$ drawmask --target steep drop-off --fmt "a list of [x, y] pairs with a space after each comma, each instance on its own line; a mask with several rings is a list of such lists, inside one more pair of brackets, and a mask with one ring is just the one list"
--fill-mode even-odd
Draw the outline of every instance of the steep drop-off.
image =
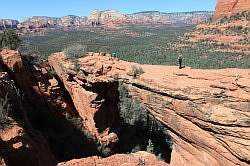
[[21, 92], [16, 86], [14, 82], [6, 72], [1, 71], [4, 68], [0, 62], [0, 159], [0, 165], [15, 166], [21, 165], [30, 166], [44, 166], [42, 165], [53, 166], [55, 163], [54, 157], [51, 152], [45, 139], [41, 133], [33, 128], [30, 123], [27, 117], [27, 110], [29, 109], [23, 99]]
[[[82, 165], [91, 166], [95, 163], [110, 165], [124, 163], [138, 165], [138, 164], [169, 165], [163, 162], [158, 161], [154, 155], [143, 152], [132, 154], [115, 155], [105, 159], [96, 156], [107, 156], [114, 152], [131, 152], [131, 147], [132, 143], [122, 145], [130, 137], [120, 137], [119, 127], [121, 126], [118, 104], [120, 95], [119, 93], [118, 82], [89, 84], [84, 87], [88, 92], [98, 96], [92, 100], [85, 98], [83, 104], [86, 104], [81, 113], [76, 110], [71, 100], [76, 101], [70, 92], [66, 91], [67, 86], [55, 73], [51, 72], [46, 63], [39, 61], [35, 61], [33, 57], [25, 56], [21, 56], [18, 51], [4, 49], [0, 51], [0, 116], [1, 120], [0, 133], [0, 161], [1, 165], [15, 166], [16, 165], [46, 165], [55, 165], [59, 163], [67, 165]], [[15, 105], [15, 110], [7, 112], [1, 108], [6, 108], [5, 103], [2, 103], [2, 98], [8, 103], [4, 96], [11, 96], [11, 103]], [[97, 123], [89, 123], [91, 126], [82, 126], [82, 115], [88, 119]], [[125, 133], [126, 136], [132, 132], [133, 136], [134, 129]], [[118, 136], [122, 139], [117, 146]], [[87, 111], [93, 111], [94, 115], [88, 114]], [[6, 122], [2, 124], [2, 114], [4, 118]], [[149, 140], [143, 136], [140, 140]], [[143, 142], [144, 149], [148, 142]], [[75, 70], [71, 70], [71, 76]], [[80, 99], [83, 96], [75, 96]], [[9, 79], [9, 75], [13, 80]], [[94, 109], [90, 109], [92, 105]], [[127, 110], [123, 110], [125, 114]], [[125, 150], [120, 149], [125, 147]]]
[[[24, 104], [25, 108], [23, 110], [19, 110], [16, 112], [26, 114], [26, 118], [30, 126], [43, 136], [46, 143], [38, 143], [46, 147], [45, 145], [49, 146], [50, 153], [43, 153], [55, 158], [54, 163], [65, 161], [75, 158], [83, 158], [81, 157], [96, 155], [95, 145], [92, 140], [88, 140], [81, 130], [85, 130], [81, 126], [81, 121], [75, 109], [67, 92], [59, 86], [62, 86], [49, 71], [49, 67], [45, 63], [33, 61], [33, 58], [28, 56], [23, 56], [17, 51], [4, 49], [0, 51], [0, 60], [3, 71], [7, 71], [13, 80], [15, 86], [19, 89], [23, 99], [17, 102]], [[1, 88], [1, 92], [4, 91], [9, 94], [10, 89]], [[26, 131], [31, 132], [29, 127]], [[24, 123], [22, 119], [20, 123]], [[20, 115], [18, 115], [19, 119]]]
[[[250, 136], [249, 124], [250, 112], [250, 70], [231, 69], [213, 70], [202, 70], [187, 68], [180, 70], [177, 67], [144, 65], [122, 61], [112, 57], [95, 54], [90, 54], [86, 57], [74, 60], [74, 61], [66, 59], [62, 53], [57, 53], [49, 56], [49, 62], [64, 84], [70, 95], [79, 114], [84, 120], [84, 126], [91, 132], [102, 142], [114, 143], [117, 138], [116, 131], [116, 109], [111, 105], [117, 103], [108, 99], [115, 99], [115, 85], [109, 91], [110, 85], [114, 85], [119, 81], [126, 86], [129, 92], [133, 98], [141, 103], [144, 108], [168, 129], [173, 142], [173, 148], [170, 165], [177, 166], [188, 165], [192, 166], [196, 165], [213, 166], [228, 165], [226, 166], [240, 165], [245, 166], [249, 164], [250, 160]], [[140, 77], [138, 73], [132, 74], [134, 68], [141, 68], [144, 72]], [[95, 116], [99, 113], [103, 120], [100, 122], [95, 120]], [[95, 91], [94, 85], [105, 85], [98, 89], [102, 91]], [[104, 96], [102, 92], [106, 92]], [[112, 114], [112, 116], [106, 116]]]
[[[2, 50], [0, 54], [2, 67], [9, 73], [14, 82], [13, 86], [18, 86], [25, 95], [21, 101], [25, 109], [17, 109], [8, 128], [0, 131], [1, 150], [0, 157], [0, 163], [13, 165], [31, 163], [35, 165], [54, 165], [59, 162], [63, 165], [70, 165], [95, 162], [99, 164], [111, 165], [115, 163], [140, 164], [154, 163], [154, 165], [167, 165], [158, 161], [153, 156], [143, 152], [127, 155], [115, 155], [105, 159], [97, 157], [83, 158], [97, 155], [97, 146], [78, 131], [75, 130], [66, 118], [66, 113], [82, 119], [83, 126], [77, 126], [88, 131], [92, 137], [97, 140], [101, 148], [107, 147], [119, 153], [117, 149], [124, 140], [121, 136], [122, 129], [119, 104], [120, 105], [121, 85], [132, 99], [127, 102], [135, 101], [146, 110], [148, 115], [152, 117], [166, 129], [173, 142], [170, 165], [176, 166], [191, 165], [217, 166], [222, 165], [240, 165], [244, 166], [249, 165], [250, 159], [250, 133], [249, 127], [250, 111], [250, 69], [244, 69], [203, 70], [186, 68], [180, 70], [174, 66], [143, 65], [122, 61], [107, 54], [91, 53], [82, 58], [72, 60], [66, 59], [62, 52], [49, 56], [49, 64], [57, 76], [57, 80], [46, 74], [46, 64], [43, 68], [37, 64], [32, 65], [28, 59], [24, 60], [17, 51]], [[1, 99], [7, 92], [11, 93], [10, 88], [1, 87]], [[0, 80], [10, 80], [7, 73], [0, 73]], [[128, 119], [132, 114], [131, 122], [135, 114], [128, 109]], [[167, 144], [162, 144], [164, 149], [168, 149]], [[159, 138], [166, 142], [165, 137]], [[129, 139], [125, 141], [134, 141]], [[56, 158], [54, 162], [53, 155]], [[71, 160], [75, 158], [80, 160]]]

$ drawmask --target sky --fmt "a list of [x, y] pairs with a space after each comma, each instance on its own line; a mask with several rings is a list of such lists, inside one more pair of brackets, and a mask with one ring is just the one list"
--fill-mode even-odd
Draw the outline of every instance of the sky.
[[204, 11], [202, 10], [211, 11], [215, 10], [216, 0], [0, 0], [0, 18], [18, 19], [20, 21], [24, 20], [32, 16], [48, 16], [59, 17], [69, 15], [88, 16], [93, 9], [105, 10], [109, 9], [113, 9], [118, 10], [124, 13], [131, 13], [143, 11], [155, 11], [155, 10], [163, 12], [172, 12], [195, 11]]

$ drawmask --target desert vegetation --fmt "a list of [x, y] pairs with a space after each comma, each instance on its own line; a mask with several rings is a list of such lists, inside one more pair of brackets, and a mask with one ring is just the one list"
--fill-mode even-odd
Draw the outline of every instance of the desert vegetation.
[[[76, 31], [70, 31], [66, 32], [62, 31], [52, 32], [45, 36], [41, 36], [25, 37], [23, 45], [33, 52], [44, 58], [55, 52], [59, 52], [73, 45], [84, 45], [85, 51], [114, 53], [116, 57], [125, 60], [139, 63], [169, 65], [177, 65], [177, 56], [181, 51], [185, 58], [184, 65], [193, 67], [194, 68], [225, 68], [230, 67], [245, 68], [249, 68], [250, 60], [249, 56], [246, 56], [240, 52], [228, 52], [220, 51], [222, 47], [227, 47], [226, 45], [222, 45], [218, 43], [205, 42], [199, 43], [191, 43], [185, 41], [184, 34], [191, 31], [194, 27], [154, 27], [130, 26], [114, 30], [98, 28], [94, 29], [88, 29]], [[217, 30], [212, 30], [206, 33], [217, 33]], [[242, 55], [242, 59], [232, 58], [229, 57], [238, 57]], [[245, 28], [239, 31], [246, 31]]]
[[136, 66], [132, 66], [131, 70], [126, 74], [133, 77], [133, 78], [137, 78], [145, 72], [143, 70], [142, 67], [138, 66], [140, 67]]
[[140, 104], [140, 102], [135, 99], [129, 94], [126, 86], [120, 82], [118, 90], [119, 90], [119, 97], [120, 101], [119, 103], [121, 123], [121, 132], [119, 144], [119, 151], [124, 153], [142, 151], [142, 150], [156, 155], [160, 159], [167, 162], [170, 162], [172, 147], [173, 142], [168, 134], [168, 130], [159, 122], [155, 118], [149, 114], [145, 108]]
[[[0, 129], [5, 129], [9, 127], [13, 122], [14, 121], [18, 123], [20, 123], [20, 122], [22, 118], [22, 112], [24, 108], [23, 95], [19, 88], [15, 85], [14, 81], [13, 81], [9, 79], [0, 79], [0, 90], [1, 88], [0, 95]], [[0, 73], [1, 71], [1, 64], [0, 66]]]
[[72, 45], [67, 47], [63, 49], [63, 53], [64, 53], [67, 59], [76, 59], [82, 57], [86, 54], [86, 49], [88, 48], [84, 45], [76, 44], [77, 45]]
[[21, 42], [20, 38], [18, 36], [14, 30], [10, 29], [9, 30], [5, 30], [2, 34], [0, 32], [0, 48], [3, 48], [16, 49], [20, 46]]
[[224, 23], [228, 23], [234, 21], [241, 20], [245, 20], [250, 21], [250, 11], [242, 11], [244, 12], [240, 12], [233, 15], [229, 17], [226, 16], [218, 20], [217, 23], [224, 24]]
[[10, 106], [8, 97], [7, 94], [4, 98], [0, 98], [0, 129], [3, 129], [9, 126], [10, 124], [10, 120], [8, 116], [8, 115], [10, 111]]

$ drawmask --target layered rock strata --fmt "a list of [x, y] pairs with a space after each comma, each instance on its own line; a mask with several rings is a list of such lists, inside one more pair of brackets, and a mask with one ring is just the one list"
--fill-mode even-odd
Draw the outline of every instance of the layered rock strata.
[[70, 103], [63, 97], [63, 93], [58, 81], [53, 77], [49, 71], [50, 67], [46, 63], [42, 64], [32, 64], [32, 60], [23, 60], [20, 53], [18, 51], [3, 49], [0, 53], [0, 60], [7, 70], [11, 73], [15, 80], [17, 85], [26, 93], [30, 100], [40, 100], [40, 98], [44, 99], [47, 102], [49, 102], [51, 107], [63, 110], [67, 112], [71, 112], [73, 115], [74, 108], [72, 108]]
[[[108, 106], [106, 103], [110, 99], [115, 99], [113, 86], [118, 80], [127, 85], [128, 90], [133, 98], [140, 102], [147, 110], [152, 115], [168, 129], [174, 143], [170, 165], [177, 166], [187, 165], [198, 166], [216, 166], [225, 165], [229, 166], [238, 165], [245, 166], [249, 165], [250, 159], [250, 132], [249, 128], [250, 108], [250, 69], [199, 70], [187, 67], [181, 70], [174, 66], [142, 65], [123, 61], [107, 56], [92, 53], [87, 56], [74, 61], [67, 60], [62, 53], [57, 53], [49, 56], [49, 62], [64, 84], [71, 96], [78, 112], [83, 117], [85, 125], [100, 141], [107, 137], [111, 140], [117, 140], [111, 129], [115, 123], [115, 116], [105, 116], [116, 112], [111, 105], [116, 103], [109, 102]], [[95, 85], [101, 85], [101, 91], [107, 92], [99, 98], [98, 91], [93, 91]], [[135, 68], [143, 70], [144, 74], [130, 74]], [[95, 116], [98, 112], [101, 114], [102, 122], [96, 121]], [[74, 62], [80, 67], [75, 68]], [[108, 108], [104, 110], [99, 109], [103, 107]], [[99, 128], [101, 129], [106, 132], [100, 132]]]
[[118, 119], [119, 115], [118, 108], [118, 93], [117, 89], [118, 84], [108, 80], [101, 82], [90, 82], [86, 79], [88, 76], [91, 77], [91, 73], [95, 72], [95, 73], [100, 75], [110, 67], [108, 66], [103, 66], [99, 62], [99, 68], [92, 68], [90, 69], [86, 68], [86, 70], [80, 73], [76, 73], [75, 69], [77, 62], [68, 61], [64, 64], [65, 63], [58, 63], [64, 55], [60, 53], [60, 56], [51, 56], [49, 59], [49, 63], [56, 72], [63, 83], [65, 87], [71, 96], [75, 107], [79, 114], [83, 120], [84, 126], [101, 144], [106, 146], [115, 144], [118, 140], [116, 128], [119, 123]]

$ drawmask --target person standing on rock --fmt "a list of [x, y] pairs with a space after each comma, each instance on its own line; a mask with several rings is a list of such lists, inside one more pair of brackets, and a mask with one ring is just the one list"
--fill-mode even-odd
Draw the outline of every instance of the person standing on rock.
[[179, 54], [178, 59], [177, 58], [179, 65], [179, 69], [180, 69], [184, 68], [182, 66], [183, 58], [182, 54]]
[[116, 53], [114, 51], [112, 54], [112, 57], [116, 58]]

